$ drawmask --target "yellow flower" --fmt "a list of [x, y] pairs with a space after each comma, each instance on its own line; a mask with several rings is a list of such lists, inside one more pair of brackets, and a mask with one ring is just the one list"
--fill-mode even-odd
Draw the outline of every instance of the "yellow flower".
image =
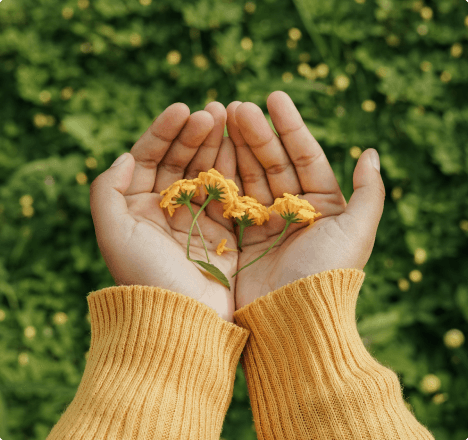
[[[233, 180], [229, 179], [225, 179], [223, 175], [219, 173], [216, 169], [212, 168], [207, 172], [200, 172], [198, 178], [205, 187], [210, 187], [217, 188], [217, 190], [221, 192], [220, 197], [215, 199], [227, 204], [232, 203], [233, 198], [237, 196], [239, 189]], [[207, 193], [209, 188], [206, 188]]]
[[224, 212], [222, 217], [227, 218], [231, 217], [240, 218], [244, 215], [247, 208], [248, 208], [248, 204], [242, 201], [241, 198], [236, 195], [233, 195], [228, 202], [223, 205]]
[[253, 221], [257, 225], [262, 225], [264, 221], [269, 221], [269, 214], [268, 209], [254, 198], [249, 196], [243, 196], [241, 197], [237, 197], [234, 202], [234, 206], [239, 209], [237, 211], [233, 207], [234, 214], [231, 210], [229, 213], [231, 216], [241, 218], [247, 214], [248, 218]]
[[222, 239], [222, 240], [218, 246], [217, 247], [216, 251], [218, 255], [221, 255], [223, 252], [228, 251], [239, 251], [236, 249], [232, 249], [225, 247], [226, 242], [227, 244], [227, 239]]
[[267, 209], [270, 214], [273, 209], [277, 212], [282, 215], [289, 213], [296, 213], [296, 219], [300, 220], [300, 222], [304, 222], [308, 221], [310, 222], [309, 226], [313, 224], [315, 218], [322, 214], [320, 213], [316, 213], [314, 208], [307, 200], [300, 199], [296, 196], [287, 193], [283, 193], [284, 198], [276, 198], [274, 204]]
[[172, 217], [175, 211], [175, 209], [183, 205], [177, 203], [176, 199], [180, 198], [183, 192], [192, 193], [190, 192], [195, 191], [194, 196], [195, 197], [199, 195], [199, 186], [203, 182], [198, 178], [190, 180], [184, 179], [179, 180], [174, 183], [168, 188], [162, 191], [160, 195], [164, 196], [160, 204], [160, 208], [167, 208], [170, 215]]

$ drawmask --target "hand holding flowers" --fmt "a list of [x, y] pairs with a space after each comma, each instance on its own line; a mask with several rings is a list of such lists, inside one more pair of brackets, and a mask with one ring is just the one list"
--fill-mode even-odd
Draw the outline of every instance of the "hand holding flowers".
[[[219, 102], [210, 102], [204, 110], [192, 114], [185, 104], [177, 103], [170, 106], [156, 119], [128, 153], [123, 154], [113, 166], [97, 177], [91, 186], [91, 209], [98, 243], [106, 264], [118, 285], [156, 286], [191, 297], [215, 310], [224, 319], [232, 323], [234, 312], [275, 290], [298, 279], [335, 268], [364, 268], [370, 256], [384, 205], [385, 189], [379, 171], [378, 156], [375, 150], [365, 151], [359, 159], [353, 175], [354, 192], [348, 205], [324, 152], [307, 128], [287, 93], [277, 91], [268, 96], [267, 107], [278, 135], [273, 131], [260, 108], [252, 103], [233, 102], [226, 108]], [[193, 262], [208, 270], [203, 274]], [[226, 123], [229, 137], [222, 137]], [[377, 156], [377, 165], [372, 161], [373, 153]], [[234, 280], [230, 284], [225, 274]], [[184, 205], [188, 209], [176, 209]]]
[[[90, 203], [98, 244], [107, 266], [117, 285], [152, 286], [190, 297], [210, 307], [224, 320], [233, 322], [235, 282], [229, 290], [208, 272], [202, 273], [197, 265], [186, 259], [188, 233], [194, 217], [188, 208], [166, 210], [159, 206], [163, 197], [159, 194], [177, 181], [188, 181], [203, 171], [215, 168], [228, 178], [237, 181], [235, 150], [232, 141], [224, 135], [226, 108], [220, 102], [211, 102], [202, 110], [190, 114], [190, 109], [184, 103], [175, 103], [164, 110], [128, 152], [122, 155], [118, 162], [97, 177], [91, 185]], [[190, 258], [207, 261], [207, 254], [211, 263], [229, 276], [237, 270], [237, 251], [218, 256], [215, 247], [223, 238], [227, 239], [227, 247], [235, 248], [236, 238], [232, 219], [223, 218], [222, 203], [213, 200], [199, 215], [191, 236], [190, 249]], [[203, 202], [204, 190], [191, 198], [193, 212], [197, 215]], [[185, 184], [184, 189], [190, 192], [196, 187]], [[208, 249], [207, 253], [198, 228], [202, 233]], [[172, 190], [177, 192], [181, 189], [174, 186]]]
[[[206, 245], [201, 231], [199, 231], [206, 253], [208, 263], [190, 258], [189, 250], [191, 234], [198, 217], [211, 200], [217, 200], [223, 203], [224, 217], [234, 217], [240, 227], [238, 247], [241, 249], [244, 228], [255, 224], [260, 225], [269, 219], [269, 213], [273, 210], [277, 211], [286, 221], [286, 225], [277, 239], [264, 253], [248, 264], [237, 271], [232, 277], [264, 256], [278, 241], [284, 234], [291, 223], [297, 223], [309, 221], [312, 226], [314, 219], [322, 213], [316, 213], [314, 208], [305, 200], [301, 200], [290, 194], [284, 193], [284, 198], [277, 198], [274, 204], [267, 209], [254, 198], [247, 196], [239, 197], [238, 193], [239, 189], [233, 180], [225, 179], [217, 170], [213, 168], [206, 172], [200, 172], [197, 178], [190, 180], [183, 179], [176, 182], [159, 194], [164, 197], [160, 204], [161, 208], [167, 208], [170, 215], [173, 215], [175, 208], [185, 205], [190, 211], [193, 217], [189, 233], [187, 245], [187, 259], [199, 264], [222, 282], [226, 287], [230, 288], [229, 282], [222, 272], [215, 266], [210, 263]], [[190, 201], [192, 197], [198, 195], [200, 185], [205, 189], [208, 197], [196, 215], [194, 214]], [[224, 246], [227, 240], [223, 239], [216, 250], [220, 256], [224, 250]], [[230, 251], [237, 251], [233, 249], [225, 248]]]

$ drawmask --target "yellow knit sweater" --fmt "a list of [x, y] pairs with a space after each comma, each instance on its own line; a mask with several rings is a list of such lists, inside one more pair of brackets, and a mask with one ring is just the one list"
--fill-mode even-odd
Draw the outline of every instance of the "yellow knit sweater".
[[284, 286], [240, 309], [234, 313], [235, 324], [224, 320], [210, 307], [179, 293], [156, 287], [134, 286], [109, 287], [89, 294], [87, 298], [91, 320], [91, 343], [86, 367], [75, 397], [52, 430], [46, 440], [80, 439], [171, 440], [219, 440], [225, 416], [231, 402], [236, 370], [239, 358], [246, 377], [258, 440], [435, 440], [431, 434], [405, 406], [398, 376], [372, 358], [361, 341], [355, 322], [355, 306], [366, 273], [356, 269], [335, 269], [306, 277]]

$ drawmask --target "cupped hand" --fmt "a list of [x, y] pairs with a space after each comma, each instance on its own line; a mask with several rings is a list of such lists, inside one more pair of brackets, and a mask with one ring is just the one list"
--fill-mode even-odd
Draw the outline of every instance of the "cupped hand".
[[[347, 205], [333, 171], [321, 147], [307, 128], [293, 102], [285, 92], [275, 91], [268, 97], [267, 106], [277, 134], [273, 131], [260, 108], [251, 102], [232, 102], [227, 108], [227, 124], [229, 136], [235, 144], [238, 170], [242, 184], [242, 192], [268, 207], [285, 193], [297, 195], [299, 199], [305, 199], [321, 214], [308, 229], [309, 222], [291, 224], [276, 245], [263, 257], [237, 274], [236, 291], [236, 310], [287, 284], [322, 271], [343, 268], [363, 269], [371, 255], [379, 222], [383, 213], [385, 190], [379, 170], [372, 165], [371, 156], [375, 150], [369, 149], [362, 153], [354, 170], [353, 181], [354, 192]], [[269, 222], [245, 228], [242, 245], [243, 252], [239, 253], [238, 270], [262, 254], [278, 237], [283, 230], [286, 222], [278, 213], [272, 211]]]
[[[224, 219], [222, 202], [211, 201], [197, 219], [207, 247], [210, 262], [220, 269], [230, 281], [231, 290], [204, 269], [187, 259], [187, 246], [188, 234], [193, 218], [188, 208], [183, 205], [177, 208], [171, 218], [167, 209], [160, 208], [161, 192], [179, 179], [194, 179], [201, 172], [214, 167], [227, 178], [235, 179], [236, 166], [234, 145], [228, 137], [223, 137], [227, 111], [220, 102], [211, 102], [203, 110], [190, 114], [189, 108], [184, 103], [176, 103], [168, 107], [151, 125], [130, 150], [116, 163], [95, 179], [91, 186], [90, 196], [91, 210], [99, 247], [106, 263], [117, 285], [140, 285], [161, 287], [193, 298], [213, 308], [221, 318], [233, 323], [235, 279], [231, 277], [237, 269], [238, 252], [228, 252], [218, 256], [215, 249], [222, 239], [227, 239], [226, 247], [237, 248], [232, 219]], [[190, 258], [206, 261], [206, 254], [196, 225], [193, 229], [190, 245]], [[201, 188], [200, 195], [192, 198], [191, 204], [195, 215], [206, 198], [205, 192]]]

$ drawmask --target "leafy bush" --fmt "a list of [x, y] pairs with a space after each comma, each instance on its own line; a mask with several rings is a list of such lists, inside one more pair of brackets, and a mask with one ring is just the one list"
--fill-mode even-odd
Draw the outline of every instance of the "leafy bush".
[[[357, 307], [358, 329], [372, 356], [399, 374], [406, 399], [416, 416], [440, 440], [462, 439], [468, 435], [467, 411], [468, 357], [462, 343], [468, 328], [468, 285], [465, 271], [468, 266], [468, 107], [467, 66], [468, 8], [463, 0], [413, 1], [397, 0], [315, 1], [310, 0], [247, 2], [216, 0], [95, 0], [61, 1], [3, 0], [0, 4], [0, 81], [2, 92], [0, 116], [0, 437], [8, 440], [44, 439], [74, 396], [84, 369], [91, 336], [85, 294], [114, 284], [97, 248], [89, 207], [89, 183], [120, 154], [128, 150], [156, 117], [173, 102], [185, 102], [193, 113], [215, 99], [227, 106], [232, 100], [253, 101], [266, 111], [266, 97], [274, 90], [285, 90], [297, 105], [306, 123], [328, 156], [347, 201], [352, 193], [352, 172], [361, 151], [371, 146], [379, 151], [387, 193], [386, 206]], [[239, 364], [232, 403], [227, 415], [222, 436], [227, 439], [255, 439], [244, 376]]]

